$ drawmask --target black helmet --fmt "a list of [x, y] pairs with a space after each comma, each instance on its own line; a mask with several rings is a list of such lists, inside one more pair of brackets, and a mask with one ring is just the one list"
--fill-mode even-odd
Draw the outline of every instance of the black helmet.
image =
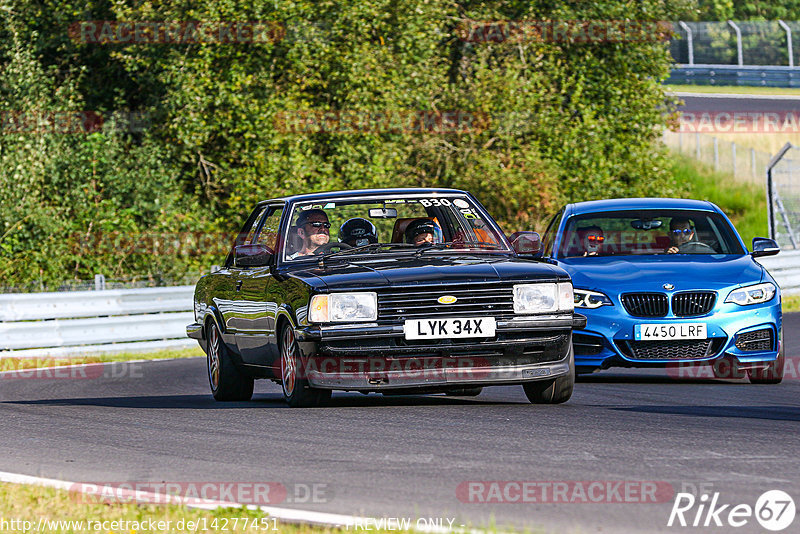
[[376, 227], [369, 221], [363, 218], [351, 218], [343, 223], [339, 231], [339, 241], [355, 247], [362, 246], [378, 242], [378, 239]]
[[404, 236], [406, 243], [413, 244], [416, 236], [425, 233], [431, 233], [436, 239], [440, 234], [440, 230], [437, 224], [429, 219], [416, 219], [407, 225]]

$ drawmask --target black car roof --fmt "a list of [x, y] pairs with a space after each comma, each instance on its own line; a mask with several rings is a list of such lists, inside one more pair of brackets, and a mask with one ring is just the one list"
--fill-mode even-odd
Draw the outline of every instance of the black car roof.
[[456, 189], [446, 188], [384, 188], [382, 189], [371, 189], [349, 190], [317, 192], [275, 198], [259, 202], [259, 204], [275, 202], [289, 202], [323, 200], [345, 196], [359, 197], [363, 196], [380, 195], [407, 194], [434, 193], [432, 194], [467, 194], [465, 191]]

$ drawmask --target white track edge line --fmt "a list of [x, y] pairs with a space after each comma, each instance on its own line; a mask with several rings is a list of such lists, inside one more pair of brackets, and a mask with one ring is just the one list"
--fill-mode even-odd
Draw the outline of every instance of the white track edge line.
[[[378, 518], [353, 516], [315, 511], [275, 507], [271, 506], [248, 505], [232, 502], [210, 500], [206, 503], [190, 503], [182, 502], [186, 499], [175, 495], [137, 491], [132, 493], [134, 497], [140, 496], [143, 502], [150, 502], [180, 504], [193, 508], [210, 510], [221, 508], [239, 507], [250, 509], [258, 509], [268, 514], [272, 518], [290, 522], [348, 528], [353, 526], [376, 525]], [[80, 483], [0, 471], [0, 482], [45, 486], [67, 491], [79, 491], [86, 493], [84, 486], [91, 485], [99, 490], [106, 487], [112, 492], [119, 489], [107, 486], [101, 487], [87, 483]], [[416, 527], [408, 531], [442, 534], [453, 532], [465, 532], [477, 534], [483, 534], [482, 530], [451, 529], [434, 525], [427, 525], [423, 528]]]

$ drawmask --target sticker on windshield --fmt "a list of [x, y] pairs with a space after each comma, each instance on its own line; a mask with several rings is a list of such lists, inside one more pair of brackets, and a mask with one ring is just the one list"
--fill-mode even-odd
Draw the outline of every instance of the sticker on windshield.
[[448, 199], [444, 198], [438, 199], [440, 198], [432, 198], [430, 199], [420, 199], [419, 202], [425, 207], [446, 206], [450, 206], [452, 202]]
[[459, 208], [468, 208], [470, 207], [469, 203], [462, 199], [456, 199], [452, 201], [454, 205]]

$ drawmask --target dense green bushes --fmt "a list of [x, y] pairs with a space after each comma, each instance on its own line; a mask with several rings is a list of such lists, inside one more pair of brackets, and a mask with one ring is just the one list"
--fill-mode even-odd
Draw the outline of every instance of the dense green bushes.
[[[680, 194], [657, 140], [665, 123], [662, 79], [667, 75], [670, 61], [665, 44], [656, 38], [633, 42], [567, 43], [530, 40], [474, 43], [459, 39], [460, 28], [470, 21], [517, 20], [674, 20], [679, 8], [663, 0], [555, 3], [547, 1], [453, 1], [435, 0], [293, 1], [211, 0], [170, 3], [91, 1], [87, 3], [19, 0], [0, 12], [0, 111], [93, 110], [104, 116], [134, 112], [147, 117], [144, 131], [102, 129], [89, 134], [32, 133], [6, 128], [0, 138], [0, 274], [5, 285], [88, 277], [96, 271], [110, 276], [177, 277], [220, 261], [217, 255], [146, 254], [145, 247], [105, 247], [88, 254], [85, 245], [109, 233], [233, 232], [255, 200], [302, 191], [388, 186], [453, 186], [472, 190], [509, 231], [536, 226], [564, 201], [615, 196]], [[131, 21], [277, 21], [286, 34], [275, 42], [219, 44], [99, 44], [70, 39], [67, 28], [78, 20]], [[371, 113], [463, 110], [481, 119], [481, 127], [465, 132], [408, 131], [299, 133], [275, 128], [280, 115], [303, 110]]]

